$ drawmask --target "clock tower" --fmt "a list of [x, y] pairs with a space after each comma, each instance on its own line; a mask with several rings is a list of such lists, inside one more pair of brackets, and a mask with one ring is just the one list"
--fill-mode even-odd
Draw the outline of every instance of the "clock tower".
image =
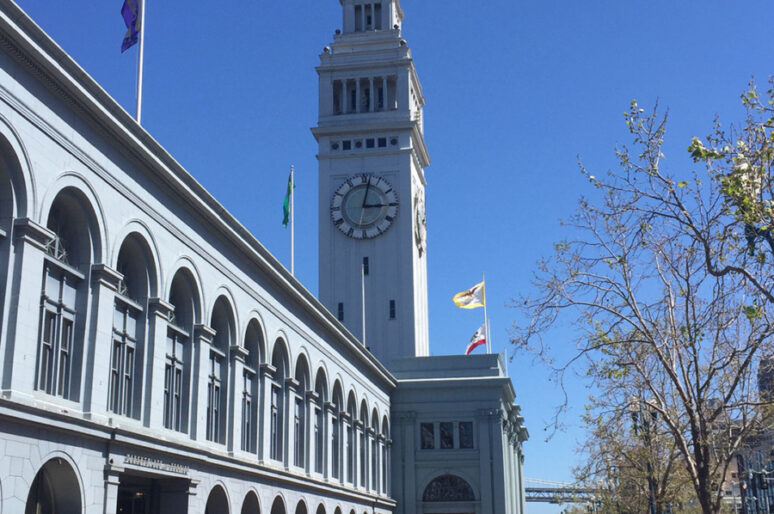
[[403, 13], [399, 0], [340, 0], [343, 11], [343, 25], [320, 56], [318, 124], [312, 131], [318, 143], [319, 179], [319, 296], [323, 304], [389, 368], [392, 360], [398, 357], [429, 355], [425, 223], [425, 168], [430, 162], [424, 139], [422, 114], [424, 99], [409, 48], [401, 35]]

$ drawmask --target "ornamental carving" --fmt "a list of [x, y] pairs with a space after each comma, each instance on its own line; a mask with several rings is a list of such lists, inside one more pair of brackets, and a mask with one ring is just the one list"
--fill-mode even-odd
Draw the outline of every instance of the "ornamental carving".
[[445, 502], [468, 501], [475, 501], [474, 493], [470, 485], [463, 479], [454, 475], [447, 474], [439, 476], [429, 483], [423, 494], [423, 502]]

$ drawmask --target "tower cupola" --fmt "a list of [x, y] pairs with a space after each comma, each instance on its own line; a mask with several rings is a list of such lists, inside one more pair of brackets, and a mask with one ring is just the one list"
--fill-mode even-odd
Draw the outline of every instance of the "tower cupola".
[[399, 0], [340, 0], [343, 8], [343, 34], [348, 34], [386, 30], [399, 30], [403, 17], [403, 13]]

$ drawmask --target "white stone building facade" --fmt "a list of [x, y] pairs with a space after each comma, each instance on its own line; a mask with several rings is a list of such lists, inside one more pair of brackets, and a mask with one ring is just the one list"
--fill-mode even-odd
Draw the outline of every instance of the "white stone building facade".
[[93, 81], [10, 1], [1, 1], [0, 8], [0, 349], [2, 355], [0, 409], [0, 484], [2, 512], [259, 512], [391, 512], [395, 502], [389, 495], [389, 395], [396, 381], [281, 265]]
[[[344, 31], [320, 59], [320, 122], [313, 131], [320, 144], [321, 236], [321, 301], [312, 296], [281, 264], [11, 0], [0, 0], [0, 415], [0, 513], [176, 513], [357, 514], [433, 512], [514, 514], [522, 512], [521, 443], [526, 437], [510, 383], [494, 356], [476, 360], [480, 397], [471, 401], [487, 405], [487, 417], [457, 403], [470, 382], [451, 373], [434, 412], [415, 415], [427, 393], [425, 385], [443, 383], [449, 360], [416, 357], [428, 354], [424, 198], [424, 167], [430, 163], [423, 137], [421, 88], [399, 27], [404, 15], [398, 0], [368, 1], [341, 0]], [[355, 312], [360, 298], [350, 264], [370, 264], [371, 313], [366, 349], [353, 316], [343, 316], [340, 304]], [[336, 192], [361, 193], [360, 229], [379, 232], [360, 239], [333, 227]], [[431, 453], [419, 445], [431, 416], [437, 422], [438, 444], [452, 420], [453, 442], [469, 461], [455, 467], [453, 453], [439, 453], [443, 464], [427, 467]], [[489, 487], [474, 476], [474, 460], [486, 458], [503, 487]], [[399, 187], [400, 209], [393, 212], [389, 185]], [[464, 500], [449, 498], [449, 488], [471, 488]], [[335, 57], [344, 48], [359, 48], [354, 60]], [[405, 481], [419, 472], [423, 479], [408, 493]], [[502, 441], [492, 458], [491, 438]], [[417, 500], [430, 488], [430, 501]], [[373, 177], [355, 185], [352, 177]]]

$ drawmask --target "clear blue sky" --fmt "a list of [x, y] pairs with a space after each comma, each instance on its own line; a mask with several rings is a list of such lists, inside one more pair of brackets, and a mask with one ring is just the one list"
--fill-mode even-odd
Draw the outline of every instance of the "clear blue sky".
[[[495, 351], [507, 345], [509, 327], [519, 313], [506, 307], [511, 298], [528, 292], [535, 263], [564, 233], [557, 220], [570, 215], [580, 195], [592, 193], [576, 167], [577, 155], [597, 174], [614, 165], [613, 144], [629, 142], [621, 114], [634, 97], [646, 108], [657, 100], [671, 111], [666, 147], [666, 166], [679, 176], [692, 169], [685, 150], [692, 136], [708, 133], [715, 113], [728, 122], [742, 118], [738, 98], [752, 75], [762, 83], [774, 70], [773, 1], [619, 0], [514, 2], [510, 0], [402, 0], [406, 17], [402, 31], [412, 50], [427, 101], [424, 127], [433, 164], [426, 170], [431, 352], [435, 354], [460, 353], [480, 322], [480, 312], [455, 309], [449, 297], [485, 276]], [[194, 2], [149, 0], [147, 11], [143, 126], [283, 262], [289, 259], [288, 232], [281, 227], [281, 204], [290, 163], [297, 169], [297, 276], [311, 291], [317, 291], [317, 233], [316, 144], [309, 130], [317, 121], [317, 57], [341, 23], [339, 1], [313, 0]], [[119, 0], [19, 1], [20, 5], [125, 108], [133, 113], [137, 48], [119, 54], [124, 31]], [[587, 391], [574, 380], [571, 397], [575, 406], [563, 420], [569, 428], [546, 443], [543, 427], [561, 398], [543, 367], [518, 354], [509, 368], [532, 439], [526, 443], [526, 476], [555, 480], [569, 480], [577, 442], [584, 436], [577, 423]], [[568, 322], [552, 334], [557, 346], [569, 346], [574, 329]], [[559, 512], [557, 507], [530, 505], [529, 512]]]

